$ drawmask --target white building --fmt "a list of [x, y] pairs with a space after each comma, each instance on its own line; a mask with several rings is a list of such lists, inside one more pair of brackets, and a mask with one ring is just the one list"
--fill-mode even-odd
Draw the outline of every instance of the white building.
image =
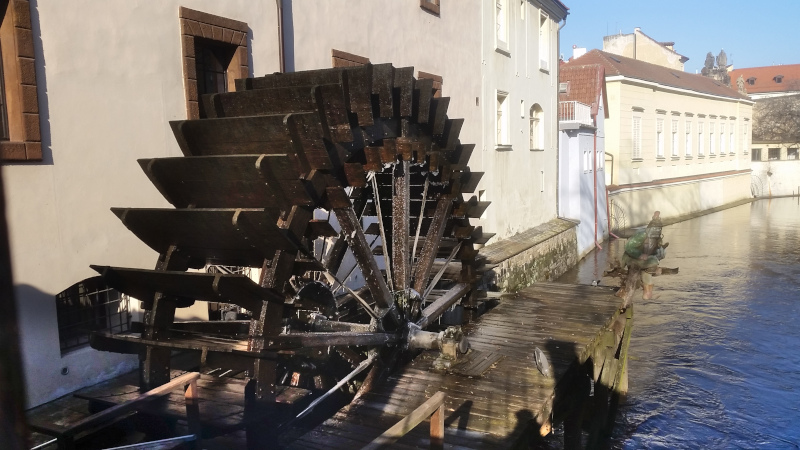
[[607, 238], [609, 231], [605, 166], [605, 119], [609, 116], [605, 86], [605, 71], [602, 65], [587, 65], [562, 67], [559, 76], [559, 187], [559, 216], [578, 221], [577, 234], [578, 257], [582, 258]]
[[34, 2], [12, 0], [4, 17], [1, 35], [8, 126], [0, 143], [23, 358], [30, 407], [137, 367], [136, 357], [95, 351], [65, 331], [65, 317], [57, 312], [55, 296], [94, 274], [89, 264], [152, 268], [158, 256], [126, 229], [108, 209], [113, 206], [169, 206], [137, 166], [136, 159], [182, 155], [167, 122], [199, 116], [199, 95], [218, 89], [233, 89], [233, 79], [275, 72], [322, 68], [337, 64], [392, 62], [396, 67], [415, 66], [415, 76], [433, 78], [442, 95], [451, 97], [448, 116], [465, 118], [461, 141], [476, 144], [470, 163], [473, 170], [487, 172], [478, 188], [481, 199], [494, 202], [483, 218], [483, 227], [503, 238], [556, 219], [556, 107], [558, 29], [568, 10], [559, 0], [492, 1], [470, 0], [440, 4], [438, 0], [301, 0], [273, 2], [194, 0], [163, 0], [145, 4], [120, 0], [85, 2]]

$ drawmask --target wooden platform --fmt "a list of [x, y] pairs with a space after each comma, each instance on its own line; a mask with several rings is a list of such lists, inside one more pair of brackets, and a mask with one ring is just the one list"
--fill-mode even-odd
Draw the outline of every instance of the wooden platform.
[[[605, 366], [605, 378], [609, 378], [609, 368], [613, 368], [611, 386], [624, 370], [624, 363], [611, 362], [619, 352], [624, 330], [629, 337], [630, 323], [618, 308], [622, 300], [614, 296], [612, 288], [550, 283], [539, 283], [511, 296], [503, 297], [495, 308], [464, 328], [472, 347], [465, 360], [446, 373], [434, 372], [431, 362], [437, 356], [432, 352], [423, 353], [408, 366], [293, 443], [291, 448], [344, 449], [361, 448], [440, 390], [446, 394], [445, 448], [486, 448], [511, 447], [537, 436], [542, 426], [549, 427], [554, 405], [560, 403], [556, 396], [569, 397], [572, 391], [589, 391], [587, 376], [581, 386], [580, 377], [568, 376], [588, 362], [595, 368], [588, 373], [599, 382]], [[397, 448], [429, 447], [428, 425], [424, 423], [396, 443]], [[552, 365], [554, 378], [546, 378], [537, 369], [533, 352], [537, 346], [544, 352]]]

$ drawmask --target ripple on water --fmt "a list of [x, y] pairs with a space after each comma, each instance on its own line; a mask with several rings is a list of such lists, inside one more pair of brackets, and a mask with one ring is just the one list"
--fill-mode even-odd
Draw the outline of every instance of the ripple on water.
[[[611, 445], [616, 449], [725, 449], [729, 448], [800, 449], [800, 329], [796, 324], [800, 313], [800, 207], [796, 199], [777, 199], [770, 201], [764, 200], [666, 227], [664, 233], [670, 246], [664, 266], [681, 268], [678, 275], [656, 278], [656, 299], [649, 301], [635, 300], [636, 315], [630, 351], [630, 389], [628, 401], [621, 409]], [[613, 242], [606, 246], [603, 255], [590, 254], [565, 281], [589, 284], [599, 269], [601, 274], [605, 261], [617, 257], [623, 246], [621, 242]]]

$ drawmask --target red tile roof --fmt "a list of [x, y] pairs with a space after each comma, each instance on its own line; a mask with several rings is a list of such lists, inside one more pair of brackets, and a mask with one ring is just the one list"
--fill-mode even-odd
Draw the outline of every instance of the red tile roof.
[[566, 93], [559, 93], [558, 98], [559, 101], [576, 101], [591, 106], [591, 110], [593, 115], [597, 114], [600, 100], [603, 104], [606, 118], [608, 117], [608, 110], [606, 93], [605, 88], [605, 70], [603, 66], [599, 64], [592, 64], [590, 65], [562, 65], [559, 71], [559, 82], [569, 82], [569, 87]]
[[[782, 92], [789, 91], [800, 91], [800, 64], [794, 64], [792, 65], [786, 65], [748, 68], [736, 69], [729, 72], [731, 79], [731, 84], [735, 86], [740, 75], [745, 81], [745, 87], [747, 92], [751, 94], [756, 93]], [[775, 78], [781, 74], [783, 77], [781, 83], [776, 82]], [[754, 77], [752, 86], [747, 80]]]
[[735, 99], [743, 99], [750, 100], [747, 96], [713, 79], [704, 76], [680, 71], [634, 59], [612, 54], [595, 49], [561, 66], [562, 70], [573, 65], [600, 64], [604, 66], [606, 77], [620, 76], [652, 82], [667, 86], [708, 94]]

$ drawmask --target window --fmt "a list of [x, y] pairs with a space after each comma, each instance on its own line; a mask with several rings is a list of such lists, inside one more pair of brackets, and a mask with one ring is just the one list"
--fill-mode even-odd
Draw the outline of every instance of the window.
[[798, 148], [788, 148], [787, 151], [787, 160], [797, 160], [798, 158]]
[[725, 155], [726, 151], [726, 138], [727, 138], [725, 134], [725, 124], [721, 122], [720, 127], [719, 137], [720, 145], [720, 155]]
[[544, 139], [543, 126], [541, 122], [543, 114], [542, 113], [542, 109], [539, 104], [534, 104], [530, 110], [530, 150], [544, 150]]
[[42, 155], [38, 96], [32, 26], [30, 18], [30, 4], [26, 1], [3, 2], [4, 13], [0, 27], [0, 87], [0, 110], [2, 110], [0, 120], [2, 131], [0, 135], [0, 161], [42, 161]]
[[742, 144], [743, 154], [748, 154], [749, 148], [748, 124], [744, 124], [743, 127], [743, 135]]
[[540, 12], [539, 43], [539, 51], [540, 69], [547, 71], [550, 67], [549, 60], [550, 62], [550, 24], [548, 15], [544, 12]]
[[364, 65], [369, 64], [370, 62], [369, 58], [364, 57], [350, 53], [334, 49], [332, 49], [332, 67], [336, 68], [339, 67], [352, 67]]
[[55, 295], [60, 347], [62, 356], [69, 352], [87, 346], [92, 331], [108, 331], [112, 333], [126, 332], [130, 329], [131, 317], [128, 297], [106, 285], [101, 277], [94, 277], [82, 281]]
[[641, 117], [635, 116], [634, 115], [632, 125], [632, 159], [641, 159], [642, 138], [641, 131]]
[[704, 126], [703, 122], [699, 122], [698, 125], [698, 155], [699, 157], [703, 157], [705, 152], [704, 127]]
[[417, 79], [428, 79], [432, 80], [433, 84], [433, 98], [440, 98], [442, 95], [442, 91], [443, 79], [441, 76], [421, 71], [418, 71]]
[[761, 148], [754, 148], [753, 150], [752, 148], [751, 159], [753, 161], [761, 161]]
[[509, 51], [508, 44], [508, 36], [509, 32], [508, 28], [509, 24], [508, 15], [507, 0], [496, 0], [496, 32], [497, 48], [505, 51]]
[[659, 118], [657, 119], [656, 130], [657, 135], [656, 138], [656, 146], [657, 144], [656, 153], [656, 158], [664, 158], [664, 132], [663, 134], [664, 119]]
[[685, 156], [690, 157], [692, 154], [692, 122], [687, 120], [685, 126]]
[[735, 147], [736, 149], [735, 140], [735, 126], [733, 123], [730, 125], [729, 142], [729, 153], [731, 154], [735, 154]]
[[420, 7], [425, 10], [430, 12], [436, 15], [440, 15], [440, 0], [420, 0]]
[[508, 93], [499, 91], [497, 93], [497, 119], [496, 126], [497, 134], [496, 138], [497, 146], [510, 146], [509, 125], [508, 100], [507, 102]]
[[769, 148], [768, 151], [768, 159], [769, 161], [773, 161], [780, 160], [780, 148]]
[[246, 78], [250, 75], [248, 56], [248, 27], [246, 23], [181, 7], [179, 13], [181, 20], [182, 40], [184, 64], [184, 84], [186, 92], [187, 114], [188, 119], [196, 119], [204, 116], [199, 95], [218, 92], [226, 92], [235, 90], [234, 80], [242, 78]]
[[709, 155], [713, 157], [716, 153], [716, 144], [714, 132], [715, 132], [715, 123], [710, 121], [709, 126]]
[[783, 75], [777, 75], [773, 78], [776, 84], [777, 83], [782, 83], [783, 77], [784, 79]]
[[752, 86], [753, 85], [755, 84], [756, 78], [754, 77], [750, 77], [746, 80], [748, 84]]
[[679, 157], [678, 140], [678, 120], [673, 119], [672, 124], [672, 133], [671, 148], [673, 157]]

